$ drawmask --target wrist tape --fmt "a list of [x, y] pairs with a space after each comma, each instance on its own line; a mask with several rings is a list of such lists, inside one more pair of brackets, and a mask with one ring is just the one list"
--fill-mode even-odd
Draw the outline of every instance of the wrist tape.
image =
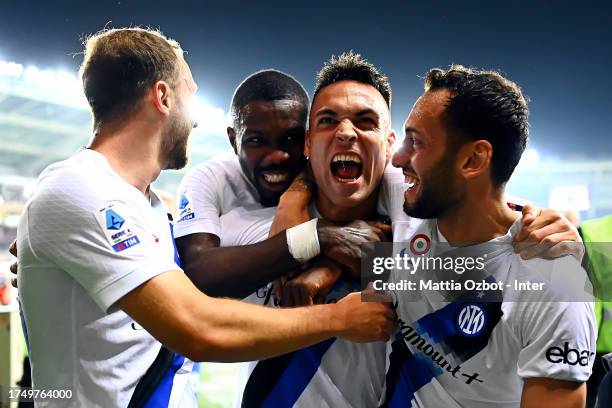
[[317, 223], [318, 219], [314, 218], [309, 221], [288, 229], [286, 231], [286, 236], [288, 248], [291, 255], [300, 263], [304, 263], [320, 254], [320, 246], [317, 231]]

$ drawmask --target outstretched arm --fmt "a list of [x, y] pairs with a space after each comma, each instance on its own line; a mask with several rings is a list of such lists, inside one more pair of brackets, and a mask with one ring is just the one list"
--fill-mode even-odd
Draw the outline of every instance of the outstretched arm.
[[372, 302], [361, 302], [360, 294], [356, 293], [337, 304], [288, 309], [275, 309], [232, 300], [211, 298], [200, 292], [180, 269], [158, 275], [138, 287], [120, 299], [116, 304], [163, 344], [195, 361], [241, 361], [261, 359], [289, 352], [321, 341], [331, 337], [339, 337], [354, 341], [386, 341], [393, 329], [395, 316], [388, 304]]

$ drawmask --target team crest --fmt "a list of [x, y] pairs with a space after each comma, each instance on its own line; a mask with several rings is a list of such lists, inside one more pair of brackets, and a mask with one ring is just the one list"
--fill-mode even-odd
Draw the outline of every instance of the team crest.
[[415, 255], [422, 255], [426, 253], [430, 250], [431, 246], [431, 239], [427, 235], [423, 234], [417, 234], [412, 237], [410, 244], [410, 251]]
[[456, 319], [456, 324], [458, 329], [464, 336], [473, 337], [482, 333], [486, 326], [487, 315], [485, 309], [479, 305], [474, 303], [467, 303], [460, 308]]

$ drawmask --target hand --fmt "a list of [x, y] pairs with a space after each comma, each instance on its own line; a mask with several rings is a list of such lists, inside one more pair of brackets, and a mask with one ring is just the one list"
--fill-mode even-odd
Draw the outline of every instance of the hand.
[[[17, 288], [18, 264], [17, 259], [15, 262], [10, 265], [10, 272], [14, 275], [11, 279], [11, 283], [13, 287]], [[13, 241], [10, 246], [9, 249], [9, 253], [13, 255], [15, 257], [17, 257], [17, 248], [16, 241]]]
[[388, 240], [386, 235], [391, 232], [391, 227], [385, 224], [376, 222], [368, 223], [357, 220], [343, 226], [338, 226], [324, 220], [319, 219], [317, 226], [319, 241], [321, 249], [321, 254], [347, 267], [349, 272], [354, 276], [359, 278], [361, 263], [361, 259], [363, 255], [362, 245], [371, 242], [379, 242]]
[[361, 298], [362, 292], [356, 292], [348, 295], [338, 302], [335, 306], [333, 317], [339, 319], [341, 329], [337, 337], [356, 342], [383, 341], [389, 340], [395, 328], [396, 315], [391, 306], [391, 302], [362, 302]]
[[316, 260], [311, 267], [297, 276], [285, 282], [282, 288], [282, 307], [288, 307], [301, 306], [324, 303], [326, 296], [334, 285], [342, 273], [341, 267], [335, 262], [325, 258]]
[[581, 238], [575, 226], [567, 219], [555, 211], [548, 209], [542, 210], [528, 204], [523, 207], [522, 214], [523, 227], [514, 240], [515, 247], [515, 251], [520, 253], [521, 258], [528, 259], [537, 256], [543, 256], [547, 258], [556, 258], [568, 254], [572, 255], [581, 261], [584, 251]]

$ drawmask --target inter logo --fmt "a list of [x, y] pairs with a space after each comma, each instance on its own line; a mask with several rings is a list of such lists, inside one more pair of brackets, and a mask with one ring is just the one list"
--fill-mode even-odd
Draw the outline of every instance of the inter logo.
[[123, 226], [124, 222], [125, 222], [123, 218], [113, 210], [112, 209], [108, 209], [107, 211], [106, 209], [106, 228], [110, 230], [118, 230]]
[[418, 255], [422, 255], [428, 252], [431, 246], [431, 239], [427, 235], [423, 234], [417, 234], [412, 237], [410, 244], [410, 249], [413, 254]]
[[462, 334], [469, 337], [473, 337], [479, 335], [484, 330], [486, 323], [486, 311], [481, 306], [471, 303], [470, 304], [466, 304], [459, 310], [456, 321], [457, 327]]

